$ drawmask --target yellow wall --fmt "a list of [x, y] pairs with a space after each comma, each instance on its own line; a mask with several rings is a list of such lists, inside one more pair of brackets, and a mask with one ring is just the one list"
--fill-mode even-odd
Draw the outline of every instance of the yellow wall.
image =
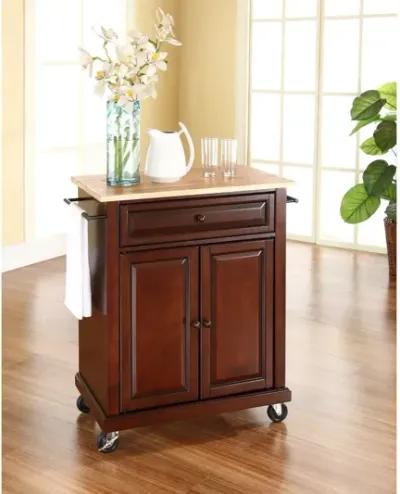
[[181, 50], [179, 101], [179, 117], [187, 126], [195, 142], [196, 152], [196, 163], [199, 163], [199, 152], [200, 138], [206, 136], [213, 136], [223, 138], [235, 137], [235, 99], [236, 55], [236, 0], [181, 0], [179, 24], [180, 28], [180, 36], [183, 43]]
[[[164, 49], [169, 52], [168, 59], [168, 69], [165, 73], [161, 73], [159, 84], [157, 88], [158, 96], [156, 100], [148, 99], [142, 103], [142, 108], [141, 131], [142, 129], [141, 148], [142, 162], [143, 164], [148, 144], [147, 128], [156, 128], [162, 130], [172, 130], [177, 127], [178, 115], [178, 99], [180, 47], [175, 47], [167, 44]], [[161, 7], [165, 12], [170, 13], [178, 25], [179, 9], [180, 0], [135, 0], [133, 25], [138, 30], [145, 33], [154, 33], [155, 13], [157, 7]], [[180, 30], [177, 24], [176, 34], [179, 40]]]
[[23, 0], [2, 0], [2, 47], [3, 69], [3, 87], [2, 91], [3, 111], [2, 121], [3, 133], [2, 167], [3, 235], [3, 244], [21, 243], [24, 239], [24, 135], [23, 131], [24, 125], [24, 118], [23, 103], [24, 99], [23, 76], [23, 54], [24, 32]]

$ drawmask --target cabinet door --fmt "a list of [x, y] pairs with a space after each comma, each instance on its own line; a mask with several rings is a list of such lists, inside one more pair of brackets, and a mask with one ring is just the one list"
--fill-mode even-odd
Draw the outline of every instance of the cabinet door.
[[198, 248], [192, 247], [149, 251], [121, 255], [121, 273], [122, 375], [122, 410], [131, 410], [194, 400], [198, 400], [198, 373], [199, 331], [192, 323], [199, 319], [198, 266], [199, 256]]
[[201, 306], [202, 321], [201, 344], [202, 379], [201, 397], [208, 398], [251, 391], [273, 387], [273, 288], [274, 266], [274, 240], [262, 240], [201, 247]]

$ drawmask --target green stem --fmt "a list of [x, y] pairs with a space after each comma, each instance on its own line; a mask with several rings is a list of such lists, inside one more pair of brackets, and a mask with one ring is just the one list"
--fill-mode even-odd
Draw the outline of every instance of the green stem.
[[118, 108], [118, 113], [116, 118], [117, 130], [117, 135], [115, 138], [115, 167], [117, 180], [121, 183], [123, 172], [122, 153], [122, 149], [121, 126], [121, 108]]
[[109, 54], [107, 46], [108, 45], [108, 41], [106, 39], [103, 44], [103, 48], [109, 63], [112, 63], [112, 60]]

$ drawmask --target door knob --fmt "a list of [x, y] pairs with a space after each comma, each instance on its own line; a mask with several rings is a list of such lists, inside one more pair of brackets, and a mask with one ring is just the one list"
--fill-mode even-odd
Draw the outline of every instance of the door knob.
[[199, 321], [193, 321], [192, 323], [192, 327], [196, 329], [200, 329], [201, 325], [201, 322]]
[[196, 221], [200, 223], [203, 223], [204, 222], [206, 218], [205, 215], [201, 214], [197, 214], [195, 217]]
[[212, 322], [208, 320], [204, 320], [203, 322], [203, 326], [207, 328], [210, 328], [212, 324]]

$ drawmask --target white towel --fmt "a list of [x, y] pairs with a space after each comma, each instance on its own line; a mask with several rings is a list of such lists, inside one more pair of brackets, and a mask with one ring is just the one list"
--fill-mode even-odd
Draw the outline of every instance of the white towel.
[[92, 316], [90, 276], [88, 244], [88, 220], [82, 216], [84, 211], [75, 204], [68, 205], [69, 219], [67, 238], [66, 282], [65, 289], [65, 304], [75, 317], [80, 319]]

